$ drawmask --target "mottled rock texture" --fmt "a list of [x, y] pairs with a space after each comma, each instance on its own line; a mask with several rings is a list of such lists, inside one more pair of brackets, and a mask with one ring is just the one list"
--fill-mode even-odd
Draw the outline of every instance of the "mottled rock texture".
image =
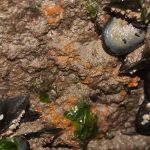
[[[123, 133], [134, 129], [134, 122], [137, 111], [144, 98], [142, 84], [143, 84], [137, 76], [127, 77], [129, 76], [119, 76], [119, 70], [121, 63], [119, 58], [111, 56], [105, 52], [101, 38], [101, 34], [97, 32], [96, 24], [90, 20], [85, 7], [86, 1], [82, 0], [0, 0], [0, 98], [9, 97], [21, 94], [30, 94], [31, 109], [40, 111], [42, 114], [41, 118], [36, 121], [28, 123], [22, 123], [17, 132], [18, 134], [36, 130], [41, 127], [44, 121], [57, 127], [67, 128], [68, 123], [63, 116], [63, 111], [70, 109], [72, 105], [82, 97], [88, 97], [93, 105], [97, 110], [100, 129], [98, 138], [90, 142], [88, 146], [89, 150], [150, 150], [150, 138], [139, 135], [124, 135]], [[30, 142], [32, 150], [67, 149], [74, 149], [74, 147], [78, 147], [78, 143], [73, 141], [69, 132], [65, 133], [56, 139], [53, 143], [43, 147], [47, 143], [51, 143], [51, 138], [47, 137], [36, 139], [31, 139]], [[98, 10], [97, 23], [101, 31], [108, 17], [102, 9], [103, 8], [102, 1], [98, 0]], [[39, 95], [40, 91], [48, 92], [51, 102], [47, 105], [40, 104]], [[104, 136], [108, 129], [116, 136], [111, 140], [104, 139]]]

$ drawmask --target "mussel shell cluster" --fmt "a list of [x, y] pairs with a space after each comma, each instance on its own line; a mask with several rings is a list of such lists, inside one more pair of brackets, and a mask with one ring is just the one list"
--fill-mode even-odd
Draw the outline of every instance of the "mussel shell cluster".
[[150, 15], [150, 0], [108, 0], [105, 7], [108, 12], [109, 12], [111, 17], [110, 18], [108, 22], [105, 26], [104, 28], [102, 37], [104, 42], [104, 47], [106, 51], [107, 52], [113, 55], [121, 56], [126, 55], [134, 50], [142, 44], [145, 38], [146, 32], [146, 27], [148, 22], [150, 18], [149, 13]]
[[[7, 147], [6, 149], [8, 150], [9, 146], [6, 144], [9, 143], [15, 147], [15, 150], [30, 150], [30, 146], [28, 142], [31, 138], [34, 138], [42, 136], [44, 134], [52, 135], [53, 136], [57, 136], [60, 132], [62, 130], [61, 128], [57, 128], [50, 126], [45, 127], [37, 131], [33, 132], [28, 132], [24, 134], [20, 135], [15, 135], [13, 134], [19, 124], [21, 120], [21, 119], [25, 121], [32, 121], [38, 117], [39, 119], [39, 114], [33, 111], [29, 110], [26, 111], [29, 113], [26, 113], [24, 119], [22, 119], [23, 114], [24, 116], [25, 111], [28, 107], [29, 103], [29, 96], [16, 96], [18, 97], [8, 98], [4, 100], [0, 100], [0, 150], [4, 150], [6, 146]], [[10, 136], [11, 134], [11, 138]]]
[[[112, 14], [110, 14], [114, 17], [110, 17], [110, 18], [103, 31], [103, 39], [105, 48], [108, 53], [119, 56], [124, 56], [136, 49], [141, 44], [142, 44], [145, 39], [146, 35], [146, 29], [142, 28], [147, 25], [150, 20], [150, 0], [110, 0], [107, 6]], [[150, 62], [150, 47], [146, 45], [141, 58], [141, 59], [131, 64], [126, 66], [122, 64], [121, 70], [120, 68], [121, 73], [134, 73], [138, 71], [142, 71], [144, 75], [144, 76], [141, 77], [144, 79], [144, 94], [145, 98], [137, 113], [135, 121], [135, 127], [137, 132], [144, 135], [150, 135], [150, 66], [149, 68]], [[139, 27], [139, 21], [141, 25]], [[137, 25], [135, 25], [136, 21]], [[133, 24], [134, 21], [134, 25]]]

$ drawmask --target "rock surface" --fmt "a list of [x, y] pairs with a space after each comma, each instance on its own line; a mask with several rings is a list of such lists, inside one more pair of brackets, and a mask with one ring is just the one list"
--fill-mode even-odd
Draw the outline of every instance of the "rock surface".
[[[99, 138], [90, 142], [88, 146], [89, 150], [140, 150], [150, 150], [150, 138], [139, 135], [132, 136], [123, 134], [124, 132], [129, 133], [130, 129], [134, 129], [134, 120], [139, 106], [143, 100], [143, 89], [139, 77], [135, 76], [131, 77], [125, 76], [119, 76], [119, 69], [121, 65], [121, 61], [116, 57], [111, 56], [105, 52], [101, 39], [101, 35], [96, 32], [95, 25], [90, 19], [87, 13], [85, 5], [85, 1], [77, 0], [17, 0], [1, 0], [0, 3], [0, 98], [15, 96], [21, 94], [30, 94], [31, 109], [37, 110], [42, 113], [42, 117], [34, 122], [26, 123], [21, 124], [16, 134], [24, 133], [36, 130], [44, 125], [41, 124], [45, 121], [58, 127], [64, 127], [68, 124], [63, 116], [63, 112], [68, 109], [79, 99], [83, 97], [89, 97], [92, 104], [98, 109], [99, 113], [100, 134]], [[32, 149], [40, 150], [59, 149], [72, 149], [79, 145], [72, 140], [68, 134], [62, 134], [50, 147], [42, 146], [51, 141], [49, 137], [42, 137], [38, 139], [32, 139], [29, 141]], [[98, 0], [99, 5], [97, 21], [102, 29], [108, 17], [102, 10], [102, 1]], [[51, 103], [47, 105], [41, 104], [39, 100], [39, 92], [46, 91], [49, 95]], [[110, 129], [116, 137], [111, 140], [107, 140], [102, 136]], [[148, 36], [150, 32], [148, 31]]]

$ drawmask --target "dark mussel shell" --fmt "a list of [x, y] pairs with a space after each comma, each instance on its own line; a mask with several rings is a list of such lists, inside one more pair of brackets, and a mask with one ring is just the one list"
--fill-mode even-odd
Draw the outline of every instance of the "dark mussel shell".
[[120, 74], [132, 74], [142, 70], [147, 70], [146, 67], [147, 66], [149, 66], [150, 60], [146, 59], [141, 59], [140, 61], [130, 64], [123, 64], [119, 70]]
[[[19, 97], [10, 98], [5, 100], [1, 100], [0, 103], [0, 133], [1, 133], [8, 129], [9, 127], [13, 122], [13, 119], [14, 120], [18, 118], [21, 114], [23, 110], [25, 110], [29, 102], [29, 97], [27, 96], [17, 96]], [[14, 123], [18, 123], [16, 122], [14, 122]]]
[[145, 38], [145, 30], [140, 29], [133, 27], [133, 25], [128, 23], [128, 22], [119, 18], [113, 17], [114, 18], [110, 18], [110, 19], [106, 25], [103, 31], [102, 38], [104, 42], [104, 46], [107, 53], [114, 55], [119, 56], [125, 55], [131, 52], [137, 48], [143, 42]]
[[15, 143], [16, 142], [18, 146], [18, 150], [30, 150], [30, 146], [28, 142], [25, 137], [21, 136], [17, 136], [15, 137], [14, 138]]
[[150, 71], [146, 71], [144, 77], [144, 89], [145, 99], [142, 105], [141, 105], [136, 117], [136, 129], [138, 133], [145, 135], [150, 135]]
[[113, 8], [111, 7], [118, 8], [124, 10], [131, 9], [129, 10], [138, 11], [141, 7], [140, 0], [109, 0], [108, 5], [107, 3], [107, 7]]
[[21, 118], [21, 122], [32, 122], [40, 118], [41, 114], [40, 112], [35, 111], [31, 109], [28, 109], [25, 113], [22, 119]]
[[145, 100], [142, 105], [141, 105], [136, 117], [135, 125], [136, 127], [136, 131], [141, 134], [146, 135], [150, 135], [150, 102], [146, 100]]
[[127, 74], [131, 73], [129, 74], [134, 73], [140, 71], [140, 72], [142, 71], [143, 73], [146, 72], [144, 75], [144, 79], [146, 79], [146, 81], [149, 77], [148, 78], [149, 74], [148, 76], [150, 69], [150, 49], [148, 44], [148, 40], [146, 40], [145, 43], [145, 47], [143, 53], [142, 51], [142, 58], [140, 58], [141, 56], [138, 57], [141, 59], [135, 61], [134, 59], [135, 62], [130, 63], [126, 62], [126, 63], [124, 62], [121, 67], [120, 69], [120, 73], [123, 74]]
[[32, 138], [36, 138], [40, 137], [45, 134], [46, 135], [51, 135], [56, 136], [60, 134], [62, 130], [62, 128], [57, 128], [53, 127], [49, 126], [51, 127], [45, 127], [40, 130], [33, 132], [29, 132], [22, 135], [24, 137], [28, 140], [30, 140]]
[[144, 76], [144, 88], [145, 98], [148, 99], [146, 100], [150, 102], [150, 71], [147, 71]]

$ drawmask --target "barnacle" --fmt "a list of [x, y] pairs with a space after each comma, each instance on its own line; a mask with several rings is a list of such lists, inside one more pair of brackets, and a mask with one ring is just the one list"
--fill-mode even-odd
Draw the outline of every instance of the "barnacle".
[[105, 139], [106, 139], [110, 140], [114, 138], [115, 135], [109, 130], [105, 133]]

